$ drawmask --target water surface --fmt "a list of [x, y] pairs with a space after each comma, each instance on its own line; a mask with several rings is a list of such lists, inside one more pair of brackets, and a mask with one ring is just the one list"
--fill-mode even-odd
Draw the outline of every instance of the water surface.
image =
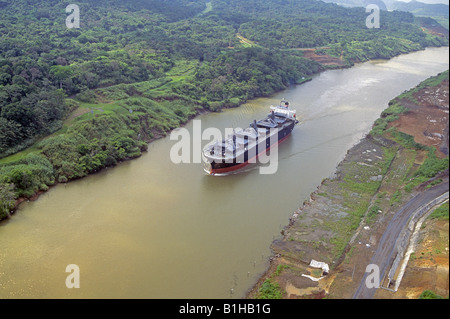
[[[24, 203], [11, 219], [0, 224], [0, 298], [241, 298], [267, 267], [271, 243], [292, 214], [326, 177], [331, 176], [349, 148], [365, 135], [391, 99], [431, 76], [449, 68], [448, 48], [431, 48], [426, 50], [401, 56], [387, 61], [374, 61], [357, 65], [351, 69], [326, 71], [314, 77], [312, 81], [286, 90], [269, 98], [256, 99], [238, 108], [199, 116], [203, 128], [214, 127], [222, 129], [233, 127], [247, 127], [249, 123], [266, 115], [271, 104], [275, 105], [284, 97], [295, 107], [302, 122], [279, 148], [279, 168], [275, 175], [260, 175], [257, 166], [241, 174], [222, 177], [205, 176], [201, 164], [174, 165], [170, 160], [170, 151], [174, 144], [168, 137], [151, 143], [149, 151], [140, 158], [66, 185], [57, 185], [34, 202]], [[67, 289], [65, 267], [74, 263], [80, 267], [80, 289]], [[192, 131], [192, 122], [185, 127]]]

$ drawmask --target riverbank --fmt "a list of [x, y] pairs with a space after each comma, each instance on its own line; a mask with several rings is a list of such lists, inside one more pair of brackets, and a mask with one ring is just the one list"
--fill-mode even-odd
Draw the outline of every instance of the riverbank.
[[[273, 253], [269, 268], [248, 293], [247, 298], [328, 298], [351, 298], [361, 279], [386, 226], [398, 209], [416, 195], [433, 184], [448, 183], [448, 71], [422, 83], [389, 103], [389, 107], [375, 124], [371, 133], [349, 150], [345, 158], [338, 166], [334, 177], [325, 180], [302, 206], [293, 213], [287, 226], [282, 230], [282, 238], [273, 242], [271, 246]], [[423, 290], [437, 290], [440, 294], [448, 295], [448, 242], [445, 248], [442, 240], [448, 237], [448, 221], [439, 223], [438, 250], [430, 240], [428, 249], [436, 255], [433, 266], [426, 270], [437, 275], [430, 275], [431, 281], [421, 280], [420, 285], [414, 285], [407, 270], [402, 286], [405, 291], [411, 286], [420, 286], [414, 293], [404, 291], [396, 294], [380, 292], [378, 298], [417, 298]], [[312, 260], [325, 262], [331, 270], [326, 273], [321, 269], [309, 266]], [[430, 235], [435, 231], [429, 226]]]
[[[172, 86], [193, 73], [197, 65], [196, 63], [180, 63], [167, 73], [165, 77], [141, 83], [123, 84], [92, 90], [87, 98], [84, 93], [77, 101], [73, 97], [66, 100], [72, 110], [61, 129], [24, 150], [10, 156], [0, 159], [0, 173], [8, 176], [0, 179], [0, 183], [11, 183], [15, 185], [16, 201], [4, 212], [0, 211], [0, 221], [14, 214], [22, 202], [38, 200], [39, 196], [58, 184], [64, 184], [99, 172], [109, 167], [113, 167], [119, 163], [140, 157], [146, 151], [150, 143], [166, 136], [174, 129], [183, 126], [196, 117], [209, 112], [219, 112], [226, 109], [237, 107], [248, 101], [232, 98], [220, 103], [209, 103], [205, 106], [172, 92]], [[330, 66], [318, 66], [318, 72], [297, 79], [296, 86], [312, 81], [311, 76], [327, 70]], [[29, 155], [42, 155], [32, 173], [24, 168], [36, 163], [36, 158], [28, 160]], [[44, 174], [44, 178], [36, 177]], [[342, 65], [341, 68], [351, 67]], [[317, 65], [322, 65], [316, 61]]]
[[[18, 173], [5, 181], [16, 184], [17, 199], [9, 213], [14, 215], [20, 203], [26, 200], [34, 200], [51, 187], [97, 173], [107, 167], [113, 167], [118, 163], [139, 157], [146, 151], [149, 143], [165, 136], [173, 129], [184, 125], [197, 116], [214, 110], [196, 104], [190, 100], [177, 99], [176, 96], [165, 98], [169, 89], [183, 77], [193, 72], [194, 64], [182, 64], [169, 72], [169, 78], [146, 82], [115, 86], [94, 90], [95, 103], [79, 102], [70, 99], [70, 103], [75, 109], [66, 121], [62, 129], [24, 151], [1, 160], [0, 166], [10, 166], [4, 171], [8, 176], [10, 171], [15, 169], [14, 165], [18, 165]], [[31, 164], [26, 157], [31, 154], [43, 155], [37, 167], [33, 173], [23, 169]], [[235, 101], [231, 99], [222, 105], [221, 109], [237, 107], [246, 101]], [[298, 85], [309, 82], [312, 77], [306, 76], [297, 80]], [[319, 73], [331, 68], [347, 68], [351, 66], [328, 66], [320, 69]], [[172, 118], [165, 113], [172, 112], [174, 107], [176, 116]], [[149, 106], [156, 109], [149, 113], [145, 109]], [[44, 179], [35, 176], [46, 175]], [[51, 169], [54, 173], [48, 174]], [[154, 101], [147, 100], [151, 97]], [[3, 218], [8, 216], [4, 213]]]

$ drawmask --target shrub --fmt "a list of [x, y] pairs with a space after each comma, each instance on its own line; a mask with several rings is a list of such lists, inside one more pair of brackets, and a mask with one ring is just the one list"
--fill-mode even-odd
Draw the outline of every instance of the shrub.
[[422, 292], [422, 293], [419, 297], [419, 299], [443, 299], [443, 297], [438, 295], [432, 291], [428, 290], [426, 290]]
[[282, 298], [282, 294], [279, 286], [277, 283], [273, 283], [270, 279], [266, 279], [259, 291], [259, 293], [257, 298], [260, 299], [280, 299]]
[[15, 202], [14, 185], [12, 184], [0, 184], [0, 220], [1, 220], [9, 216], [9, 213], [11, 209], [13, 209]]
[[442, 159], [437, 157], [435, 153], [436, 151], [434, 148], [430, 150], [427, 158], [419, 169], [416, 174], [417, 176], [421, 176], [429, 178], [436, 176], [436, 174], [444, 170], [449, 168], [449, 158], [448, 156]]

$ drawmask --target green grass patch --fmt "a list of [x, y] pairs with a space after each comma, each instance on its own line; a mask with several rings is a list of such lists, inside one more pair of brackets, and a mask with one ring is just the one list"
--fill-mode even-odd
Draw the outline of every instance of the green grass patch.
[[166, 71], [166, 76], [172, 78], [178, 76], [182, 76], [192, 72], [193, 71], [199, 66], [199, 61], [197, 60], [177, 60], [175, 63], [174, 67], [167, 72]]
[[385, 118], [386, 117], [394, 115], [398, 115], [403, 114], [408, 112], [408, 109], [402, 105], [397, 102], [398, 101], [394, 101], [389, 103], [389, 107], [382, 112], [381, 117]]
[[405, 148], [410, 149], [420, 150], [424, 150], [429, 149], [429, 148], [419, 143], [415, 142], [414, 137], [408, 134], [399, 131], [395, 128], [393, 127], [387, 130], [387, 131], [391, 136], [392, 140], [393, 140]]
[[370, 135], [374, 136], [378, 135], [382, 135], [385, 131], [389, 123], [396, 121], [399, 117], [399, 115], [408, 112], [408, 109], [394, 100], [389, 103], [389, 107], [383, 111], [380, 118], [376, 120], [372, 129]]
[[1, 159], [0, 160], [0, 166], [3, 165], [14, 163], [20, 161], [24, 158], [29, 154], [36, 153], [40, 152], [38, 145], [39, 141], [38, 141], [28, 148], [24, 150], [14, 154]]
[[283, 270], [286, 269], [291, 268], [287, 265], [283, 265], [281, 264], [279, 265], [278, 265], [276, 270], [274, 274], [276, 276], [280, 275]]
[[390, 200], [390, 206], [392, 206], [396, 204], [397, 203], [401, 202], [402, 198], [402, 194], [400, 190], [397, 190], [392, 196]]
[[82, 121], [87, 119], [91, 119], [99, 115], [109, 115], [119, 113], [126, 114], [127, 110], [122, 107], [122, 106], [115, 103], [108, 104], [106, 103], [86, 103], [80, 102], [80, 108], [88, 109], [90, 111], [74, 119], [74, 121]]
[[405, 188], [404, 188], [406, 192], [410, 193], [415, 188], [428, 180], [428, 178], [421, 176], [420, 176], [413, 178], [411, 181], [406, 184]]
[[353, 201], [355, 204], [350, 208], [346, 211], [348, 215], [340, 221], [336, 222], [330, 221], [325, 224], [327, 228], [335, 233], [334, 237], [330, 238], [330, 242], [333, 246], [333, 254], [335, 258], [337, 258], [342, 255], [349, 241], [352, 234], [358, 227], [361, 221], [361, 219], [365, 214], [367, 210], [369, 205], [368, 200], [359, 200], [357, 201]]
[[[427, 181], [435, 176], [440, 172], [445, 170], [449, 168], [449, 157], [441, 158], [437, 157], [435, 153], [436, 149], [430, 147], [427, 157], [424, 162], [420, 167], [414, 174], [413, 178], [408, 182], [407, 182], [405, 187], [405, 191], [410, 192], [416, 187]], [[432, 187], [440, 182], [438, 178], [438, 180], [434, 181], [428, 186]]]
[[351, 177], [347, 176], [345, 177], [344, 178], [344, 182], [343, 187], [344, 187], [349, 190], [354, 192], [368, 194], [373, 194], [377, 191], [381, 184], [381, 182], [377, 181], [368, 181], [362, 182], [353, 180]]
[[436, 185], [440, 184], [443, 180], [439, 178], [440, 179], [437, 179], [427, 185], [426, 188], [427, 189], [431, 188]]
[[449, 158], [448, 156], [444, 158], [440, 158], [435, 155], [436, 151], [433, 147], [429, 152], [427, 158], [416, 173], [417, 176], [421, 176], [431, 178], [435, 176], [436, 176], [436, 174], [449, 168]]
[[311, 275], [314, 277], [319, 278], [322, 276], [323, 272], [323, 270], [319, 269], [314, 269], [311, 271]]
[[436, 209], [435, 210], [431, 215], [430, 213], [429, 219], [448, 220], [449, 220], [449, 202], [445, 203]]
[[381, 165], [381, 174], [385, 176], [388, 171], [388, 170], [396, 156], [398, 149], [399, 148], [392, 148], [383, 147], [383, 161]]
[[371, 224], [380, 213], [381, 209], [378, 205], [373, 205], [369, 210], [367, 214], [366, 219], [367, 224]]

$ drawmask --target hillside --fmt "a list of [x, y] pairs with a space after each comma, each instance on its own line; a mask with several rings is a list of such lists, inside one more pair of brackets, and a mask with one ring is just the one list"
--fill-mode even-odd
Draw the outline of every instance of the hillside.
[[[434, 29], [441, 29], [444, 27], [448, 32], [449, 26], [449, 8], [448, 4], [436, 3], [428, 3], [412, 0], [414, 1], [407, 2], [395, 0], [321, 0], [328, 3], [335, 3], [345, 7], [362, 7], [366, 8], [369, 4], [376, 4], [381, 10], [410, 12], [417, 17], [425, 17], [432, 18], [440, 24]], [[439, 30], [438, 33], [446, 33], [445, 31]]]
[[[330, 67], [348, 67], [354, 63], [377, 58], [387, 58], [432, 46], [448, 45], [448, 36], [424, 32], [419, 21], [412, 14], [403, 12], [382, 12], [383, 23], [380, 29], [368, 29], [365, 25], [367, 14], [363, 8], [347, 8], [313, 0], [213, 0], [207, 3], [193, 0], [79, 1], [81, 23], [79, 29], [68, 29], [65, 24], [66, 17], [65, 4], [55, 0], [13, 0], [0, 2], [0, 190], [5, 198], [30, 197], [56, 183], [80, 178], [122, 161], [140, 156], [147, 148], [147, 143], [182, 125], [202, 111], [219, 111], [223, 108], [236, 106], [249, 99], [270, 94], [306, 79], [311, 75]], [[325, 61], [338, 61], [330, 64]]]
[[[409, 12], [413, 14], [418, 17], [429, 17], [435, 20], [443, 27], [448, 31], [449, 29], [449, 8], [448, 4], [434, 3], [425, 3], [413, 0], [414, 1], [407, 2], [395, 1], [390, 5], [386, 3], [389, 10], [397, 10], [402, 11]], [[440, 32], [446, 32], [444, 30], [440, 30], [436, 32]]]
[[449, 7], [447, 4], [439, 3], [427, 3], [420, 1], [413, 0], [408, 2], [401, 1], [397, 0], [320, 0], [328, 3], [335, 3], [345, 7], [366, 7], [370, 4], [374, 4], [378, 6], [381, 10], [387, 10], [391, 11], [395, 10], [408, 12], [412, 13], [417, 16], [438, 17], [449, 17]]
[[409, 2], [396, 1], [390, 6], [387, 8], [391, 10], [396, 10], [410, 12], [418, 16], [439, 17], [437, 16], [445, 17], [449, 18], [449, 6], [445, 4], [429, 4], [413, 0]]
[[321, 1], [329, 3], [335, 3], [341, 5], [345, 7], [366, 7], [370, 4], [374, 4], [378, 6], [381, 10], [387, 10], [387, 6], [383, 0], [321, 0]]

